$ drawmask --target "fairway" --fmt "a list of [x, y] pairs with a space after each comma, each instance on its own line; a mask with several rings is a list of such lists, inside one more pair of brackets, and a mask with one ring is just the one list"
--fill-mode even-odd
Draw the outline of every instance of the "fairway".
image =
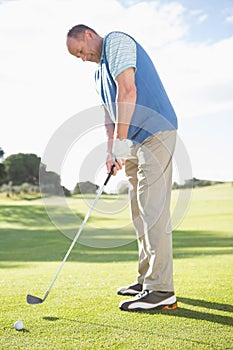
[[[128, 218], [129, 213], [127, 205], [123, 212], [105, 218], [100, 210], [94, 212], [81, 238], [89, 245], [77, 244], [74, 248], [46, 301], [42, 304], [33, 306], [26, 304], [26, 295], [29, 293], [42, 298], [71, 243], [51, 222], [40, 200], [30, 201], [14, 201], [0, 197], [0, 270], [1, 292], [0, 349], [57, 349], [117, 349], [121, 350], [158, 349], [233, 349], [233, 295], [232, 291], [233, 273], [233, 186], [229, 183], [194, 189], [189, 209], [183, 221], [173, 232], [174, 258], [174, 279], [179, 308], [173, 311], [163, 311], [139, 313], [129, 313], [118, 310], [118, 304], [125, 298], [116, 295], [117, 288], [132, 282], [137, 272], [137, 247], [132, 226]], [[69, 206], [81, 219], [85, 215], [87, 206], [78, 196], [67, 200]], [[24, 331], [16, 331], [13, 326], [16, 320], [22, 320], [24, 324]], [[104, 200], [108, 206], [115, 200], [114, 196], [104, 196]], [[127, 202], [126, 195], [121, 201]], [[177, 196], [174, 190], [173, 199]]]

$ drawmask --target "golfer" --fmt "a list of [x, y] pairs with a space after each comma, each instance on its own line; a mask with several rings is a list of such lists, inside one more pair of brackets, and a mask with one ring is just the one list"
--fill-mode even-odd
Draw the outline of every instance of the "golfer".
[[114, 174], [124, 166], [130, 183], [131, 214], [137, 237], [139, 254], [138, 269], [138, 277], [127, 286], [119, 288], [116, 294], [134, 297], [120, 302], [119, 309], [127, 311], [139, 311], [161, 309], [177, 309], [177, 300], [174, 292], [173, 277], [172, 232], [170, 217], [170, 203], [172, 184], [172, 160], [176, 139], [177, 120], [176, 115], [163, 86], [154, 65], [149, 56], [140, 44], [133, 38], [126, 33], [115, 31], [102, 37], [93, 29], [85, 25], [78, 25], [70, 29], [67, 35], [67, 46], [69, 53], [85, 61], [96, 62], [97, 68], [95, 77], [97, 89], [105, 109], [108, 144], [106, 164], [108, 172], [115, 163]]

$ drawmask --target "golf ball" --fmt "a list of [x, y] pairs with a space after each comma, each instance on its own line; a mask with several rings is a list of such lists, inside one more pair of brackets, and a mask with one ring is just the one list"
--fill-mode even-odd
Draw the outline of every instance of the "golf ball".
[[16, 321], [14, 324], [14, 328], [19, 331], [20, 330], [22, 330], [24, 326], [22, 321]]

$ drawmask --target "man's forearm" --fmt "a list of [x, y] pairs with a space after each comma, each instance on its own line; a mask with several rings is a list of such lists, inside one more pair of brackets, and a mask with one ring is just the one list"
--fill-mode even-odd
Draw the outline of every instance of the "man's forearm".
[[115, 132], [116, 134], [116, 138], [121, 139], [125, 139], [127, 138], [129, 126], [134, 112], [136, 101], [137, 95], [136, 86], [134, 80], [134, 69], [130, 68], [125, 71], [118, 76], [117, 81], [118, 88], [117, 99], [117, 123]]
[[130, 102], [118, 102], [117, 107], [118, 107], [117, 110], [118, 114], [116, 132], [116, 138], [121, 139], [126, 139], [128, 134], [129, 124], [130, 126], [131, 121], [134, 111], [135, 107], [135, 103], [134, 99]]
[[115, 125], [114, 124], [110, 118], [107, 111], [105, 111], [105, 126], [107, 137], [107, 153], [110, 154], [112, 153], [112, 149], [114, 136]]

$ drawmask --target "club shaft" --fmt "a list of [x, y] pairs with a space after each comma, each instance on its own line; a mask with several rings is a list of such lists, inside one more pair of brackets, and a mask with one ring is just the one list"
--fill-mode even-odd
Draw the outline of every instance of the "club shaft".
[[79, 237], [89, 218], [92, 212], [102, 193], [110, 178], [113, 173], [114, 165], [113, 165], [109, 174], [106, 180], [102, 186], [98, 190], [97, 195], [87, 213], [83, 221], [83, 222], [75, 236], [66, 254], [63, 259], [63, 260], [58, 269], [50, 285], [43, 298], [43, 302], [46, 299], [56, 280], [64, 265]]

